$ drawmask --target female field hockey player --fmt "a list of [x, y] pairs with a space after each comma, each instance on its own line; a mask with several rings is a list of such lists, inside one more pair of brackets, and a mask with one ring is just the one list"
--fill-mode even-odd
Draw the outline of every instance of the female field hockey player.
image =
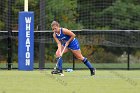
[[56, 57], [58, 64], [57, 62], [57, 67], [58, 67], [56, 71], [52, 71], [52, 74], [60, 74], [64, 73], [62, 71], [62, 61], [63, 61], [61, 56], [61, 52], [62, 52], [65, 46], [66, 46], [65, 51], [64, 49], [64, 53], [68, 52], [69, 50], [73, 53], [76, 58], [80, 60], [89, 68], [91, 76], [95, 75], [95, 68], [93, 68], [93, 67], [90, 62], [89, 62], [87, 58], [83, 57], [83, 54], [82, 56], [78, 41], [75, 37], [76, 35], [71, 31], [65, 28], [61, 28], [58, 22], [57, 21], [53, 21], [51, 25], [53, 33], [53, 37], [57, 44], [58, 48], [56, 52], [56, 55], [57, 59]]

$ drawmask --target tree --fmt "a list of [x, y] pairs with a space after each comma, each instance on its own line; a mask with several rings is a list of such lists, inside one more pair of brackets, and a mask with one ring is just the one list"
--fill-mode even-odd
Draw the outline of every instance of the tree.
[[70, 29], [79, 29], [83, 27], [79, 24], [77, 22], [76, 24], [76, 19], [78, 15], [76, 10], [77, 6], [77, 0], [56, 0], [58, 1], [54, 0], [47, 0], [46, 10], [47, 12], [46, 11], [47, 15], [46, 13], [47, 23], [47, 29], [51, 29], [50, 27], [50, 23], [54, 20], [59, 21], [61, 25], [61, 26], [66, 27]]
[[[102, 11], [110, 6], [111, 6], [114, 1], [115, 0], [78, 0], [78, 9], [79, 17], [77, 18], [78, 22], [82, 23], [84, 27], [84, 29], [94, 29], [101, 28], [105, 27], [105, 24], [109, 21], [105, 18], [108, 18], [108, 16], [105, 16], [101, 14]], [[108, 24], [107, 26], [109, 26]]]
[[78, 0], [78, 12], [80, 16], [79, 15], [78, 21], [82, 23], [86, 29], [140, 29], [140, 5], [139, 7], [140, 1], [138, 0], [85, 0]]
[[5, 10], [6, 6], [5, 8], [6, 4], [6, 1], [4, 0], [2, 0], [0, 3], [0, 30], [6, 30], [4, 29], [5, 27], [5, 21], [6, 23], [5, 18], [6, 18], [5, 15], [6, 17]]
[[133, 30], [140, 29], [140, 12], [137, 11], [140, 11], [140, 7], [138, 3], [137, 5], [136, 1], [135, 3], [134, 0], [117, 0], [114, 4], [113, 2], [113, 6], [111, 6], [104, 10], [101, 14], [104, 15], [109, 15], [111, 16], [108, 22], [109, 23], [111, 23], [111, 28], [114, 29], [126, 29], [124, 30], [131, 29]]

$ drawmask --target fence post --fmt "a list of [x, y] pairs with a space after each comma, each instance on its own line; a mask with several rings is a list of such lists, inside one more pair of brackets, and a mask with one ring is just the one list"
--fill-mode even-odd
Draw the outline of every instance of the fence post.
[[131, 51], [129, 46], [127, 49], [128, 60], [127, 58], [127, 69], [130, 70], [130, 53]]
[[23, 12], [19, 12], [19, 25], [18, 40], [18, 69], [21, 70], [33, 70], [34, 60], [34, 12], [27, 12], [21, 11]]
[[[41, 37], [39, 45], [39, 69], [41, 69], [45, 68], [45, 43], [43, 37], [44, 39], [44, 34], [43, 33], [39, 35], [41, 35]], [[40, 0], [40, 17], [39, 30], [42, 31], [40, 30], [45, 30], [45, 28], [46, 26], [45, 27], [46, 23], [45, 20], [46, 22], [45, 18], [46, 14], [45, 16], [45, 0]]]
[[8, 30], [8, 39], [7, 37], [8, 43], [8, 56], [7, 60], [8, 64], [8, 70], [11, 70], [12, 66], [12, 38], [11, 40], [12, 32], [12, 0], [8, 0], [8, 16], [7, 14], [8, 18], [7, 22]]
[[75, 56], [73, 54], [73, 70], [75, 70]]

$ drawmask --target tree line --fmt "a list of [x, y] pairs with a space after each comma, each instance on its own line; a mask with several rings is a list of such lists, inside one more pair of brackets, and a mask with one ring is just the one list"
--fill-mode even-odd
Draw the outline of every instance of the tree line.
[[[103, 29], [101, 30], [106, 29], [104, 30], [111, 29], [135, 29], [140, 29], [140, 1], [138, 0], [46, 0], [46, 7], [43, 8], [46, 10], [45, 21], [46, 19], [46, 30], [50, 30], [50, 23], [54, 20], [58, 20], [62, 26], [72, 29]], [[6, 28], [6, 21], [8, 16], [12, 16], [12, 27], [17, 30], [18, 24], [18, 12], [23, 11], [24, 11], [24, 0], [12, 0], [12, 15], [7, 15], [8, 9], [8, 0], [2, 0], [0, 3], [0, 14], [1, 12], [0, 19], [0, 30], [5, 30]], [[29, 0], [29, 11], [34, 11], [35, 13], [35, 26], [36, 28], [38, 24], [39, 26], [39, 21], [40, 13], [39, 6], [40, 0]]]
[[[140, 28], [140, 0], [46, 0], [46, 6], [44, 7], [45, 11], [45, 17], [44, 17], [46, 21], [46, 30], [51, 30], [51, 26], [50, 25], [53, 20], [55, 20], [59, 21], [62, 27], [65, 27], [71, 29], [85, 29], [106, 30], [119, 29], [126, 30], [130, 29], [135, 30], [139, 30]], [[14, 30], [18, 30], [18, 14], [20, 11], [24, 11], [24, 0], [11, 0], [12, 2], [12, 15], [7, 15], [8, 13], [8, 0], [1, 0], [0, 3], [0, 31], [7, 30], [7, 23], [8, 16], [12, 16], [12, 29]], [[35, 15], [35, 30], [38, 30], [38, 26], [40, 21], [40, 0], [29, 0], [29, 11], [34, 11]], [[88, 53], [92, 54], [96, 50], [98, 51], [94, 53], [98, 55], [91, 55], [91, 59], [93, 56], [103, 58], [103, 57], [108, 54], [102, 54], [106, 52], [103, 48], [95, 47], [96, 48], [91, 48], [89, 52], [86, 52], [89, 50], [86, 50], [83, 54], [87, 55]], [[4, 48], [8, 46], [5, 42], [5, 38], [1, 38], [0, 41], [1, 46], [0, 47], [0, 59], [6, 59], [7, 54], [7, 50]], [[14, 40], [13, 43], [14, 53], [13, 51], [14, 60], [17, 60], [17, 49], [16, 49], [18, 45], [16, 40]], [[124, 50], [120, 48], [120, 52], [114, 50], [114, 48], [109, 48], [115, 53], [117, 53], [117, 55], [121, 55]], [[112, 60], [117, 57], [111, 53], [106, 47], [107, 51], [107, 52], [109, 51], [108, 56], [113, 56], [109, 58]], [[51, 56], [55, 53], [50, 53], [47, 48], [46, 51], [45, 49], [46, 53], [52, 55], [50, 56], [46, 58], [50, 60], [54, 58]], [[88, 46], [82, 46], [81, 49], [85, 49], [85, 47], [90, 47]], [[38, 45], [34, 45], [37, 46], [36, 50], [38, 49]], [[49, 50], [52, 48], [50, 46]], [[52, 47], [56, 48], [55, 46]], [[101, 52], [99, 53], [97, 53], [97, 52]], [[2, 33], [1, 36], [3, 35]], [[36, 54], [38, 53], [37, 51]]]

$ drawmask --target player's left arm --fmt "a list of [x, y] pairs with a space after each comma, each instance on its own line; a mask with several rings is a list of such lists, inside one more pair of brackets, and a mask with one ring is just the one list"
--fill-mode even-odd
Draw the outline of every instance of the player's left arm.
[[66, 46], [68, 46], [70, 42], [74, 39], [76, 35], [71, 31], [65, 28], [63, 28], [63, 33], [66, 35], [70, 36], [70, 39], [66, 42]]

